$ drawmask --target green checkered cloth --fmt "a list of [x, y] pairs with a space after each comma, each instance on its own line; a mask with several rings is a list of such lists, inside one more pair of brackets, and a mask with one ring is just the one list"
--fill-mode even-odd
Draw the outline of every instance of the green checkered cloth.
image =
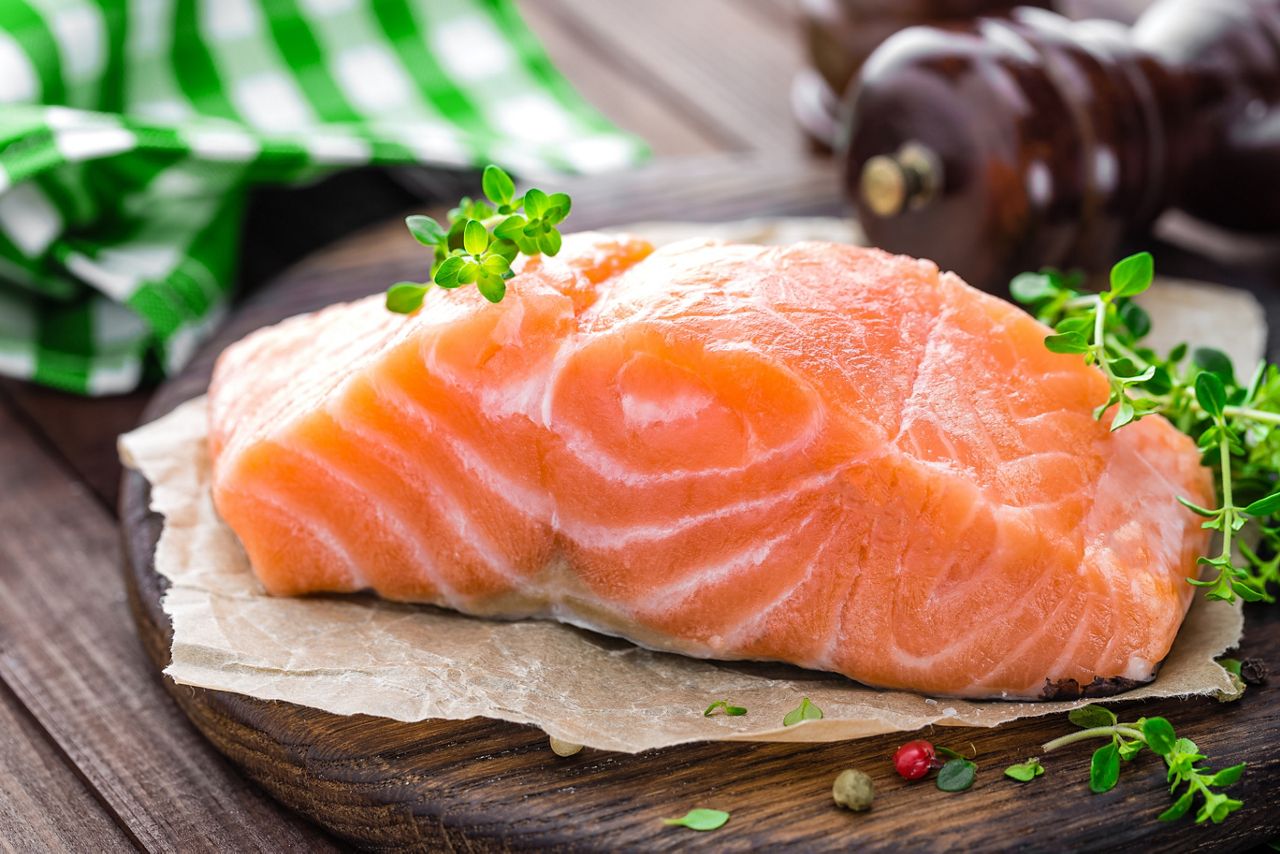
[[570, 88], [507, 0], [0, 0], [0, 373], [80, 393], [106, 394], [131, 390], [150, 374], [173, 371], [184, 363], [226, 310], [248, 188], [255, 182], [303, 182], [338, 167], [369, 164], [505, 165], [513, 170], [594, 170], [618, 167], [644, 156], [643, 144], [615, 130]]

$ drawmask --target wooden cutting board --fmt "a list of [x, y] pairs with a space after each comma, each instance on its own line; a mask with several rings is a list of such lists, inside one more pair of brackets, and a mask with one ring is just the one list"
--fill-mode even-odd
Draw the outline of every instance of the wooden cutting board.
[[[1160, 823], [1155, 818], [1169, 803], [1160, 760], [1147, 754], [1130, 765], [1113, 792], [1092, 796], [1087, 789], [1089, 744], [1053, 753], [1046, 775], [1027, 785], [1002, 778], [1003, 767], [1039, 753], [1037, 745], [1071, 728], [1062, 718], [1023, 721], [994, 730], [946, 728], [936, 734], [940, 743], [977, 750], [978, 780], [968, 793], [944, 794], [931, 783], [905, 784], [892, 771], [890, 756], [907, 737], [893, 735], [831, 745], [699, 744], [629, 756], [586, 750], [570, 758], [556, 757], [536, 729], [482, 719], [409, 724], [364, 716], [345, 717], [287, 704], [165, 683], [193, 724], [225, 755], [272, 796], [343, 838], [368, 849], [495, 849], [652, 850], [707, 846], [720, 850], [962, 848], [1246, 848], [1280, 836], [1280, 677], [1230, 706], [1207, 699], [1147, 703], [1129, 708], [1123, 715], [1165, 715], [1222, 767], [1246, 760], [1251, 766], [1231, 793], [1247, 805], [1220, 827]], [[666, 164], [638, 173], [570, 185], [576, 203], [572, 227], [588, 228], [644, 219], [728, 220], [758, 215], [831, 214], [840, 210], [836, 181], [825, 167], [808, 164], [721, 159]], [[410, 241], [398, 221], [352, 237], [304, 262], [246, 301], [189, 368], [159, 389], [143, 420], [151, 420], [205, 390], [216, 353], [248, 331], [302, 311], [382, 290], [393, 281], [421, 277], [428, 256]], [[122, 487], [121, 510], [126, 571], [140, 634], [158, 670], [168, 664], [171, 627], [159, 604], [165, 583], [152, 566], [161, 520], [148, 511], [148, 486], [140, 476], [129, 472]], [[1261, 656], [1280, 670], [1280, 607], [1249, 606], [1242, 656]], [[856, 815], [834, 807], [829, 790], [836, 774], [851, 766], [872, 775], [878, 792], [873, 811]], [[698, 805], [730, 810], [731, 821], [717, 832], [700, 834], [660, 822]]]

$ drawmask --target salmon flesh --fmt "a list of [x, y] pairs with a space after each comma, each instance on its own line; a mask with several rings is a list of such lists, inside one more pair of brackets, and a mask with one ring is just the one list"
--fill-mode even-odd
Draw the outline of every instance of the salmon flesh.
[[1108, 394], [1104, 376], [1077, 356], [1048, 352], [1045, 325], [924, 261], [829, 242], [764, 247], [691, 240], [656, 251], [641, 239], [584, 233], [568, 237], [558, 257], [529, 259], [496, 305], [469, 288], [433, 291], [412, 316], [389, 313], [379, 295], [291, 319], [250, 335], [220, 356], [210, 390], [214, 500], [270, 594], [371, 591], [389, 599], [429, 603], [488, 618], [548, 617], [694, 657], [780, 661], [838, 673], [870, 685], [965, 697], [1038, 698], [1104, 692], [1149, 680], [1169, 650], [1194, 591], [1186, 582], [1209, 536], [1175, 497], [1212, 505], [1211, 480], [1192, 441], [1156, 415], [1112, 433], [1091, 412]]

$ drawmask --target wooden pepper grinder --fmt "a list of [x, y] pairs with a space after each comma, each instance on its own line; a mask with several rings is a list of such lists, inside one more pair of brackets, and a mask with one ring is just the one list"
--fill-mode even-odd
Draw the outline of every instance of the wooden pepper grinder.
[[1072, 21], [1040, 9], [1018, 9], [1007, 19], [977, 19], [964, 32], [927, 27], [906, 29], [886, 41], [867, 61], [850, 99], [846, 138], [841, 143], [847, 187], [871, 242], [893, 251], [929, 257], [978, 286], [1001, 292], [1016, 272], [1048, 266], [1101, 269], [1115, 260], [1124, 240], [1149, 225], [1160, 212], [1175, 205], [1211, 223], [1280, 234], [1280, 0], [1158, 0], [1130, 30], [1111, 21]]
[[802, 0], [799, 13], [810, 64], [800, 70], [793, 81], [791, 96], [793, 113], [813, 143], [821, 149], [831, 149], [837, 135], [839, 102], [866, 58], [889, 36], [907, 27], [924, 24], [943, 26], [965, 23], [980, 15], [1001, 15], [1020, 5], [1048, 6], [1050, 0], [939, 0]]

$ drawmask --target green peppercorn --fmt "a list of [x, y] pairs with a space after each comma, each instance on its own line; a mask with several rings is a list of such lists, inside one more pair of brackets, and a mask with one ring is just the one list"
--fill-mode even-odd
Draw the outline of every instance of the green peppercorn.
[[1240, 676], [1232, 672], [1228, 671], [1228, 675], [1232, 684], [1232, 690], [1229, 692], [1221, 692], [1217, 694], [1216, 699], [1222, 703], [1228, 703], [1237, 701], [1242, 698], [1246, 690], [1247, 684]]
[[563, 757], [568, 757], [574, 755], [583, 749], [582, 745], [564, 741], [552, 736], [549, 739], [550, 749], [557, 755]]
[[855, 811], [865, 811], [871, 807], [874, 796], [874, 785], [872, 779], [866, 774], [856, 769], [847, 769], [840, 773], [835, 780], [832, 790], [833, 799], [837, 805]]

